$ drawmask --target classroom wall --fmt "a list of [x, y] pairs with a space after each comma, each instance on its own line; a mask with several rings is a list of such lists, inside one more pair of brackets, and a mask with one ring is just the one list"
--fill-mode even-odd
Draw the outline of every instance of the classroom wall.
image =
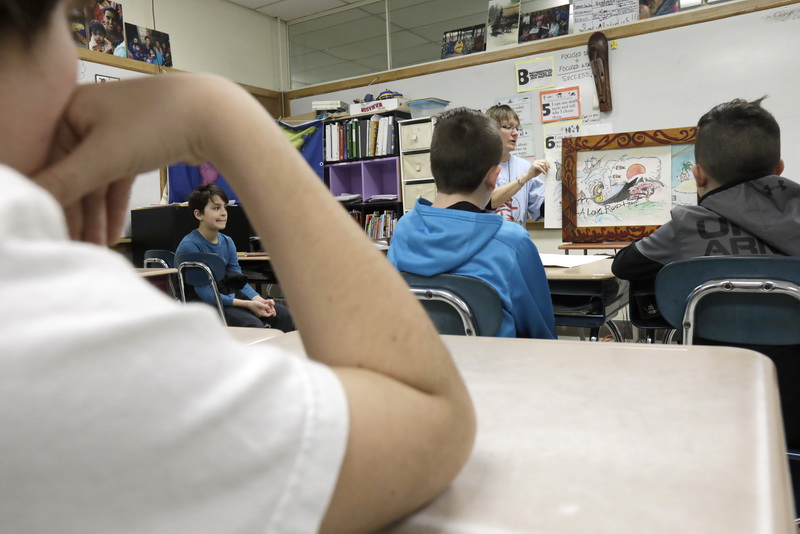
[[192, 72], [212, 73], [224, 76], [237, 82], [273, 90], [282, 90], [282, 35], [284, 23], [273, 18], [224, 0], [122, 0], [124, 21], [168, 33], [172, 47], [174, 68]]
[[[800, 107], [796, 94], [800, 86], [800, 62], [793, 56], [800, 47], [800, 6], [793, 4], [784, 6], [661, 31], [617, 39], [609, 55], [614, 111], [600, 114], [600, 120], [613, 133], [695, 125], [700, 115], [718, 103], [737, 97], [752, 99], [769, 94], [763, 105], [775, 115], [782, 127], [782, 150], [786, 165], [785, 176], [800, 182], [800, 163], [794, 149], [800, 145]], [[562, 53], [567, 55], [577, 50], [586, 50], [583, 46], [392, 81], [385, 85], [409, 98], [438, 97], [452, 101], [450, 105], [486, 109], [499, 99], [517, 96], [515, 62], [555, 55], [557, 70]], [[364, 86], [340, 91], [298, 98], [291, 101], [292, 114], [310, 112], [312, 100], [340, 99], [347, 101], [384, 90], [386, 86]], [[561, 241], [561, 230], [532, 230], [532, 236], [543, 252], [555, 252]], [[543, 157], [542, 128], [538, 116], [538, 91], [532, 91], [534, 106], [533, 136], [536, 156]], [[586, 88], [584, 83], [563, 79], [555, 87], [577, 83]], [[593, 86], [591, 71], [583, 81]]]

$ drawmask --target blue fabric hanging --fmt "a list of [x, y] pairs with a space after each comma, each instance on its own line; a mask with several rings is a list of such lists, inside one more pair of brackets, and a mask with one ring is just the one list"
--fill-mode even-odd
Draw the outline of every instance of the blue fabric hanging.
[[183, 163], [179, 163], [168, 167], [169, 203], [177, 203], [186, 202], [190, 193], [197, 187], [204, 184], [212, 183], [220, 187], [226, 194], [230, 201], [236, 201], [238, 204], [238, 198], [223, 176], [212, 165], [205, 163], [199, 166], [189, 165]]
[[287, 137], [292, 143], [301, 153], [306, 161], [322, 180], [324, 175], [323, 164], [323, 137], [324, 129], [322, 120], [314, 120], [298, 125], [290, 125], [278, 120], [278, 125]]

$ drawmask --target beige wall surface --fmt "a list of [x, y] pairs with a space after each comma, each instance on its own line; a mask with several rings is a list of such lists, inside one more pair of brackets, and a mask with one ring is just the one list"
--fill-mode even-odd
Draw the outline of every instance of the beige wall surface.
[[[122, 0], [124, 22], [161, 31], [169, 34], [172, 49], [174, 68], [187, 71], [218, 74], [240, 83], [281, 91], [281, 37], [283, 23], [271, 17], [223, 0], [151, 0]], [[155, 25], [152, 19], [155, 11]]]

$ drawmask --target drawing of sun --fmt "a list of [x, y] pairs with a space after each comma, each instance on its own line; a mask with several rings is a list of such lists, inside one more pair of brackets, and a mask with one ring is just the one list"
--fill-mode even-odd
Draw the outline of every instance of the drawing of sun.
[[627, 170], [626, 176], [627, 180], [630, 180], [636, 176], [640, 175], [645, 174], [647, 170], [644, 165], [638, 163], [634, 163], [636, 164], [631, 165]]

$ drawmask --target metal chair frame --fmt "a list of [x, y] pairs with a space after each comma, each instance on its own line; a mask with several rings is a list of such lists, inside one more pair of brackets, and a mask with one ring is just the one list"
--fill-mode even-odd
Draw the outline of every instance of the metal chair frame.
[[[503, 316], [502, 304], [496, 290], [488, 283], [480, 279], [448, 273], [431, 276], [423, 276], [405, 272], [400, 272], [409, 287], [410, 291], [424, 306], [440, 333], [473, 336], [491, 336], [496, 334], [502, 324]], [[442, 303], [447, 307], [437, 306], [433, 303]]]
[[438, 289], [424, 289], [410, 288], [411, 293], [415, 295], [420, 301], [437, 301], [449, 304], [459, 316], [462, 322], [466, 336], [477, 336], [477, 328], [471, 312], [466, 302], [453, 293], [449, 291]]
[[[204, 273], [210, 286], [212, 287], [215, 298], [216, 305], [223, 324], [228, 325], [224, 313], [224, 307], [221, 300], [219, 290], [216, 279], [212, 270], [207, 264], [201, 261], [189, 260], [178, 263], [178, 273], [182, 289], [181, 294], [182, 302], [186, 303], [186, 297], [183, 285], [187, 278], [183, 273], [188, 269], [198, 269]], [[200, 284], [193, 284], [189, 281], [189, 285], [202, 285]], [[187, 273], [192, 277], [192, 270]], [[183, 253], [180, 257], [186, 256]]]
[[800, 302], [800, 286], [790, 282], [779, 280], [757, 279], [720, 279], [716, 280], [710, 280], [696, 287], [687, 297], [685, 310], [682, 322], [683, 336], [683, 345], [692, 345], [694, 331], [696, 326], [695, 317], [696, 308], [703, 298], [715, 293], [770, 293], [787, 295], [794, 298]]
[[[152, 249], [146, 251], [142, 266], [146, 268], [156, 266], [166, 268], [174, 268], [166, 258], [165, 260], [164, 254], [170, 254], [174, 261], [174, 255], [171, 251], [165, 250]], [[176, 290], [174, 281], [172, 276], [168, 276], [168, 283], [172, 296], [177, 300], [185, 301], [184, 294], [183, 284], [181, 275], [178, 272], [178, 290]]]

